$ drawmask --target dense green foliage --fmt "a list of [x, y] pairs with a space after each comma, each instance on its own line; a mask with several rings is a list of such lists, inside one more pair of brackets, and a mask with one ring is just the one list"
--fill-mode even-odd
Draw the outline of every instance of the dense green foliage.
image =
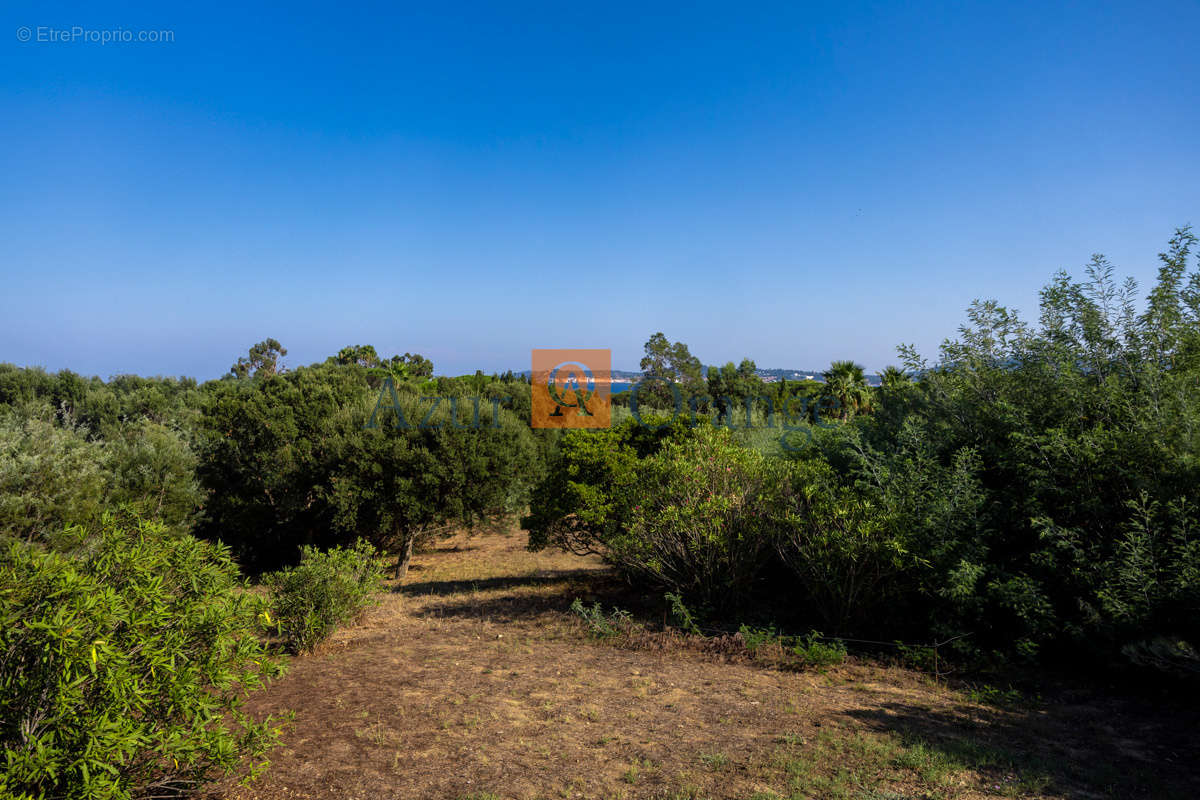
[[[637, 585], [668, 593], [674, 608], [751, 621], [772, 618], [797, 630], [914, 641], [953, 640], [959, 657], [980, 666], [1013, 661], [1150, 668], [1200, 675], [1200, 269], [1188, 271], [1197, 240], [1181, 229], [1161, 256], [1159, 279], [1144, 301], [1097, 256], [1082, 283], [1060, 274], [1044, 289], [1036, 325], [992, 302], [975, 303], [956, 339], [946, 341], [932, 366], [909, 347], [873, 390], [854, 361], [834, 361], [821, 382], [762, 381], [751, 359], [705, 370], [685, 345], [655, 333], [646, 344], [646, 388], [617, 396], [612, 429], [531, 431], [529, 383], [516, 375], [440, 377], [421, 355], [381, 357], [371, 345], [350, 345], [318, 365], [287, 369], [283, 344], [266, 338], [216, 381], [120, 376], [107, 380], [0, 365], [0, 740], [4, 747], [0, 791], [19, 797], [126, 797], [145, 790], [184, 791], [264, 751], [271, 732], [240, 717], [239, 698], [276, 670], [262, 635], [272, 626], [292, 650], [308, 650], [364, 607], [380, 582], [380, 551], [393, 555], [401, 578], [415, 548], [458, 526], [473, 527], [524, 509], [529, 545], [600, 554]], [[773, 629], [743, 628], [743, 637], [811, 663], [840, 659], [817, 635], [785, 642]], [[265, 578], [270, 598], [243, 590], [234, 561]], [[594, 630], [616, 630], [628, 620], [579, 606]]]
[[470, 386], [439, 382], [436, 402], [424, 399], [410, 386], [387, 384], [367, 402], [345, 408], [340, 418], [342, 427], [336, 450], [337, 467], [330, 499], [334, 511], [333, 528], [350, 536], [360, 536], [402, 554], [401, 572], [413, 545], [439, 527], [454, 522], [471, 527], [491, 517], [517, 511], [524, 507], [531, 482], [539, 475], [538, 448], [527, 421], [504, 406], [514, 396], [489, 383], [478, 386], [479, 393], [470, 392]]
[[206, 386], [198, 424], [199, 480], [212, 493], [199, 528], [200, 534], [227, 542], [245, 566], [256, 569], [276, 567], [296, 559], [301, 544], [333, 544], [337, 540], [325, 529], [331, 513], [323, 499], [328, 488], [334, 463], [332, 451], [333, 419], [346, 403], [356, 402], [365, 389], [362, 378], [354, 369], [302, 368], [291, 372], [244, 380], [225, 380]]
[[639, 462], [631, 497], [630, 520], [605, 541], [605, 555], [627, 572], [693, 598], [707, 606], [725, 604], [745, 597], [766, 561], [765, 552], [772, 544], [766, 529], [772, 522], [771, 506], [781, 472], [758, 453], [731, 442], [729, 435], [705, 426], [683, 440], [665, 442], [659, 451]]
[[353, 619], [366, 609], [382, 586], [382, 568], [374, 547], [361, 540], [351, 548], [335, 547], [325, 551], [304, 547], [299, 565], [267, 575], [264, 582], [271, 594], [270, 606], [274, 619], [270, 620], [293, 651], [307, 651], [328, 637], [337, 626]]
[[[958, 338], [946, 342], [934, 367], [902, 347], [905, 369], [889, 368], [879, 389], [868, 389], [858, 364], [835, 361], [820, 391], [826, 407], [813, 427], [795, 426], [777, 453], [753, 454], [709, 430], [709, 421], [731, 428], [726, 401], [704, 413], [677, 416], [670, 444], [638, 451], [625, 430], [567, 433], [526, 518], [532, 548], [555, 545], [601, 553], [632, 578], [677, 591], [703, 604], [765, 607], [838, 633], [943, 638], [967, 634], [956, 643], [963, 655], [985, 658], [1087, 659], [1095, 665], [1136, 662], [1183, 672], [1200, 670], [1194, 651], [1200, 628], [1200, 270], [1187, 271], [1196, 238], [1181, 229], [1163, 255], [1158, 281], [1139, 312], [1133, 284], [1114, 285], [1109, 265], [1097, 256], [1082, 283], [1061, 274], [1043, 291], [1039, 324], [1033, 327], [996, 303], [975, 303]], [[709, 389], [760, 404], [748, 364], [709, 370]], [[687, 351], [660, 338], [647, 343], [648, 362], [665, 374], [686, 375]], [[663, 396], [657, 407], [670, 409], [674, 401]]]
[[[930, 369], [910, 351], [907, 366], [922, 377], [913, 388], [884, 396], [886, 410], [859, 426], [860, 444], [848, 439], [829, 448], [854, 454], [846, 474], [889, 496], [912, 494], [922, 477], [970, 458], [979, 496], [974, 514], [953, 514], [928, 546], [931, 565], [922, 583], [927, 594], [938, 594], [929, 625], [976, 632], [976, 641], [1029, 654], [1048, 648], [1106, 656], [1122, 650], [1132, 656], [1158, 638], [1197, 640], [1200, 635], [1200, 543], [1196, 542], [1200, 425], [1200, 271], [1186, 273], [1195, 238], [1185, 229], [1174, 237], [1141, 313], [1136, 313], [1135, 287], [1115, 285], [1109, 265], [1097, 256], [1080, 284], [1061, 274], [1043, 291], [1039, 326], [1031, 327], [995, 303], [976, 303], [958, 339], [944, 343], [938, 367]], [[921, 457], [931, 466], [914, 468], [912, 459]]]
[[490, 516], [522, 507], [530, 484], [539, 474], [540, 448], [527, 424], [506, 406], [528, 401], [528, 386], [491, 381], [397, 382], [391, 375], [371, 386], [372, 370], [352, 363], [319, 365], [245, 381], [224, 381], [206, 389], [205, 402], [198, 424], [201, 454], [200, 477], [212, 494], [200, 531], [230, 543], [244, 563], [253, 568], [271, 568], [296, 559], [301, 545], [348, 545], [360, 537], [399, 555], [401, 572], [415, 543], [450, 521], [473, 525]]
[[658, 451], [665, 442], [687, 437], [687, 429], [682, 419], [666, 425], [656, 417], [645, 417], [642, 425], [631, 419], [610, 429], [567, 432], [559, 442], [551, 468], [533, 490], [529, 515], [521, 521], [530, 534], [529, 547], [534, 550], [555, 546], [580, 554], [605, 553], [609, 542], [624, 532], [632, 522], [633, 498], [638, 479], [637, 468], [641, 460]]
[[198, 386], [193, 380], [117, 376], [109, 381], [0, 364], [0, 536], [47, 540], [69, 525], [94, 525], [104, 509], [124, 507], [179, 530], [229, 543], [242, 566], [257, 572], [297, 561], [302, 545], [348, 545], [361, 537], [400, 556], [401, 572], [412, 547], [452, 522], [471, 526], [499, 514], [521, 510], [559, 434], [529, 430], [530, 389], [515, 376], [432, 377], [432, 362], [416, 353], [382, 359], [370, 345], [348, 346], [322, 364], [286, 370], [280, 361], [287, 349], [272, 338], [252, 346], [225, 378]]
[[44, 538], [70, 525], [94, 522], [100, 515], [106, 488], [111, 476], [108, 466], [108, 455], [101, 443], [90, 441], [74, 426], [59, 426], [48, 420], [34, 417], [23, 419], [11, 414], [0, 418], [0, 537], [11, 536], [27, 539]]
[[196, 478], [197, 459], [182, 432], [144, 417], [122, 426], [109, 426], [110, 439], [97, 438], [69, 416], [57, 423], [47, 407], [30, 404], [23, 416], [15, 410], [0, 410], [0, 537], [13, 536], [28, 539], [47, 539], [68, 526], [95, 523], [103, 509], [121, 506], [160, 520], [176, 531], [188, 531], [206, 497]]
[[[536, 435], [528, 428], [529, 386], [512, 375], [433, 379], [431, 362], [415, 354], [380, 360], [369, 346], [348, 348], [322, 364], [287, 371], [280, 360], [287, 350], [272, 338], [252, 347], [225, 378], [197, 386], [195, 381], [121, 376], [108, 380], [0, 365], [0, 546], [6, 547], [2, 581], [7, 639], [3, 638], [4, 789], [19, 796], [120, 797], [144, 790], [165, 794], [192, 789], [247, 757], [257, 759], [269, 744], [268, 728], [240, 719], [236, 700], [272, 668], [263, 631], [274, 628], [292, 650], [308, 649], [361, 609], [379, 583], [381, 567], [373, 545], [398, 553], [401, 574], [414, 547], [451, 523], [470, 525], [522, 508], [558, 435]], [[233, 557], [252, 572], [300, 563], [266, 578], [270, 601], [240, 588]]]
[[0, 551], [0, 744], [3, 748], [0, 794], [5, 797], [128, 798], [188, 789], [238, 766], [242, 757], [260, 758], [274, 738], [271, 720], [255, 724], [240, 713], [241, 698], [280, 670], [257, 636], [261, 603], [240, 587], [237, 570], [225, 547], [173, 534], [152, 523], [127, 524], [107, 515], [91, 534], [79, 528], [60, 538], [58, 551], [14, 540]]

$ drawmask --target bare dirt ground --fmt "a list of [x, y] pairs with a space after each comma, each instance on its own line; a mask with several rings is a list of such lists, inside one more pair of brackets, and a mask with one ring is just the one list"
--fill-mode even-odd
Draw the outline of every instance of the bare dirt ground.
[[1200, 797], [1194, 720], [1185, 711], [1149, 713], [1130, 703], [1081, 701], [1005, 711], [980, 704], [913, 671], [862, 661], [824, 670], [786, 672], [684, 649], [630, 649], [592, 640], [566, 609], [575, 597], [608, 601], [620, 591], [601, 562], [552, 552], [528, 554], [522, 532], [456, 539], [416, 558], [404, 587], [396, 587], [356, 626], [340, 632], [315, 654], [295, 659], [289, 675], [250, 700], [255, 715], [294, 709], [295, 717], [264, 776], [245, 786], [229, 781], [215, 795], [237, 800], [288, 798], [440, 798], [482, 800], [493, 798], [757, 798]]

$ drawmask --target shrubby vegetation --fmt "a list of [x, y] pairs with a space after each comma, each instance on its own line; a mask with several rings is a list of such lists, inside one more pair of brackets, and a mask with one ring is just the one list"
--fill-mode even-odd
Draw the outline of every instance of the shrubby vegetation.
[[[705, 370], [685, 345], [655, 333], [646, 344], [644, 391], [615, 396], [614, 427], [595, 431], [530, 430], [530, 384], [517, 375], [436, 376], [429, 359], [410, 353], [384, 358], [370, 345], [351, 345], [317, 365], [287, 369], [280, 341], [260, 341], [216, 381], [126, 376], [102, 379], [0, 365], [0, 678], [0, 728], [5, 758], [1, 789], [17, 796], [128, 796], [148, 786], [182, 791], [264, 750], [270, 730], [240, 718], [236, 698], [276, 671], [265, 629], [274, 629], [292, 650], [307, 650], [369, 603], [387, 553], [402, 579], [414, 549], [453, 529], [523, 511], [530, 545], [601, 554], [632, 582], [672, 596], [673, 607], [738, 622], [778, 621], [798, 630], [916, 642], [953, 639], [959, 658], [977, 665], [1070, 663], [1200, 674], [1200, 268], [1189, 272], [1196, 238], [1181, 229], [1161, 258], [1160, 277], [1144, 302], [1098, 256], [1081, 282], [1059, 274], [1043, 292], [1036, 324], [990, 301], [974, 304], [962, 329], [930, 363], [908, 347], [873, 389], [855, 362], [835, 361], [820, 382], [762, 382], [751, 359]], [[788, 639], [760, 626], [741, 633], [808, 664], [839, 659], [822, 636]], [[620, 629], [626, 618], [579, 607], [597, 631]], [[271, 593], [244, 592], [238, 567], [261, 579]]]
[[361, 537], [398, 554], [396, 577], [403, 577], [415, 545], [426, 542], [452, 522], [469, 528], [494, 517], [518, 511], [526, 504], [530, 485], [540, 476], [539, 447], [526, 417], [519, 417], [500, 402], [522, 392], [528, 409], [528, 387], [511, 385], [506, 389], [475, 381], [478, 391], [471, 391], [470, 380], [457, 383], [442, 380], [432, 396], [447, 398], [435, 404], [419, 395], [412, 386], [385, 386], [380, 393], [344, 408], [335, 421], [339, 433], [333, 444], [334, 465], [328, 499], [332, 513], [330, 531], [344, 537]]
[[[475, 524], [523, 507], [557, 436], [536, 435], [528, 428], [529, 386], [514, 376], [432, 378], [432, 363], [416, 354], [380, 359], [369, 346], [351, 346], [324, 363], [287, 371], [284, 346], [268, 338], [238, 360], [225, 378], [200, 385], [188, 380], [119, 376], [107, 381], [0, 364], [0, 600], [4, 630], [0, 634], [0, 795], [20, 797], [123, 797], [186, 792], [242, 763], [256, 770], [273, 738], [271, 723], [253, 724], [239, 712], [240, 698], [281, 669], [275, 645], [305, 651], [361, 612], [379, 585], [383, 568], [376, 546], [393, 552], [401, 576], [415, 545], [434, 536], [448, 523]], [[242, 587], [238, 564], [261, 579], [266, 594]], [[426, 417], [431, 394], [457, 398]], [[472, 426], [475, 396], [481, 397], [478, 431]], [[400, 413], [413, 424], [396, 427]]]
[[107, 453], [101, 443], [91, 441], [74, 425], [57, 425], [49, 419], [8, 414], [0, 418], [0, 537], [44, 538], [71, 525], [95, 522], [101, 513], [106, 489], [111, 481]]
[[723, 605], [746, 597], [767, 560], [766, 551], [772, 544], [766, 529], [772, 524], [771, 508], [781, 474], [757, 452], [736, 445], [728, 435], [706, 426], [683, 440], [668, 441], [655, 453], [640, 461], [635, 471], [637, 479], [629, 495], [632, 505], [628, 522], [604, 541], [605, 555], [629, 574], [692, 598], [706, 606]]
[[69, 416], [56, 423], [47, 407], [32, 406], [28, 415], [0, 409], [0, 538], [47, 539], [70, 525], [96, 524], [103, 509], [126, 507], [155, 518], [177, 531], [189, 531], [205, 499], [196, 477], [197, 459], [184, 434], [173, 428], [144, 417], [125, 426], [110, 428], [110, 439], [99, 438]]
[[[1187, 229], [1178, 232], [1161, 258], [1159, 279], [1139, 311], [1135, 286], [1113, 282], [1111, 266], [1097, 256], [1080, 283], [1061, 273], [1044, 291], [1036, 327], [994, 302], [975, 303], [957, 339], [946, 341], [934, 366], [902, 347], [904, 367], [886, 369], [881, 388], [869, 389], [857, 364], [835, 361], [815, 397], [827, 411], [785, 438], [779, 453], [756, 455], [707, 423], [729, 427], [729, 408], [779, 410], [774, 394], [755, 384], [750, 363], [708, 371], [708, 386], [699, 383], [687, 349], [657, 336], [647, 343], [647, 369], [679, 381], [682, 402], [700, 411], [693, 426], [677, 418], [654, 446], [636, 448], [632, 430], [567, 433], [526, 519], [532, 548], [555, 545], [602, 554], [632, 579], [680, 592], [700, 604], [771, 607], [801, 624], [812, 623], [841, 635], [866, 634], [943, 639], [959, 635], [960, 655], [991, 662], [1010, 659], [1086, 660], [1096, 666], [1136, 663], [1184, 672], [1197, 670], [1195, 643], [1200, 640], [1200, 480], [1200, 270], [1187, 271], [1196, 240]], [[675, 401], [664, 392], [639, 398], [644, 408], [671, 409]]]
[[[335, 547], [323, 552], [311, 547], [304, 547], [299, 565], [268, 575], [265, 582], [271, 593], [270, 607], [274, 614], [274, 625], [290, 648], [297, 652], [310, 650], [326, 638], [340, 625], [357, 617], [366, 609], [382, 586], [383, 571], [374, 547], [361, 540], [352, 548]], [[272, 624], [269, 612], [265, 612], [265, 622]]]
[[0, 795], [5, 797], [130, 798], [188, 790], [239, 766], [242, 758], [260, 759], [276, 736], [273, 720], [255, 723], [240, 713], [242, 697], [281, 670], [257, 636], [262, 603], [241, 588], [239, 575], [226, 547], [167, 532], [160, 524], [129, 522], [107, 514], [92, 532], [76, 527], [58, 538], [56, 551], [15, 539], [0, 549], [0, 739], [4, 760], [0, 768]]
[[[529, 484], [539, 476], [539, 446], [525, 419], [506, 406], [528, 401], [528, 385], [487, 380], [451, 379], [400, 381], [354, 362], [343, 364], [330, 363], [248, 380], [220, 382], [207, 390], [198, 424], [201, 456], [199, 475], [212, 494], [199, 532], [229, 542], [248, 568], [273, 568], [297, 559], [300, 545], [348, 545], [361, 538], [398, 556], [398, 575], [402, 576], [415, 545], [452, 520], [468, 526], [524, 504]], [[450, 397], [436, 404], [423, 397]]]

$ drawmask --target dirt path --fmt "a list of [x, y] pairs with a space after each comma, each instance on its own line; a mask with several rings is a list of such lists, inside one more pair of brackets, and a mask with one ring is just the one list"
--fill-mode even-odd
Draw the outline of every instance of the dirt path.
[[[599, 562], [555, 553], [527, 554], [522, 534], [450, 541], [433, 553], [417, 556], [403, 591], [393, 591], [360, 625], [340, 633], [315, 655], [296, 659], [288, 676], [251, 701], [255, 714], [294, 708], [297, 716], [264, 776], [247, 787], [225, 786], [222, 795], [239, 800], [255, 798], [665, 798], [1091, 796], [1140, 795], [1140, 788], [1117, 788], [1139, 769], [1161, 773], [1163, 760], [1185, 756], [1152, 749], [1107, 709], [1077, 709], [1061, 714], [1003, 712], [975, 704], [908, 671], [871, 665], [846, 666], [823, 672], [781, 672], [681, 651], [640, 652], [591, 641], [564, 611], [574, 597], [592, 598], [612, 581]], [[1095, 732], [1083, 748], [1075, 740], [1089, 712], [1113, 730]]]

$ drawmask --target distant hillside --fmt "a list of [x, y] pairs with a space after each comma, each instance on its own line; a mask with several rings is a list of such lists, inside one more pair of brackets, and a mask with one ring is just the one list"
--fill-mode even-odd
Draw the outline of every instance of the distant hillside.
[[789, 381], [814, 380], [823, 380], [822, 371], [818, 370], [787, 368], [761, 368], [756, 370], [756, 374], [761, 378], [767, 381], [778, 381], [785, 378]]
[[[785, 378], [789, 381], [814, 380], [823, 381], [822, 370], [786, 368], [761, 368], [756, 370], [756, 374], [766, 382], [775, 382]], [[638, 381], [642, 376], [641, 371], [613, 369], [611, 375], [613, 379], [623, 381]], [[880, 376], [870, 372], [866, 376], [868, 384], [872, 386], [880, 385]], [[516, 373], [524, 377], [528, 377], [530, 370], [526, 369]], [[706, 373], [710, 367], [705, 365], [704, 369]]]
[[[779, 367], [775, 367], [767, 369], [756, 369], [755, 373], [768, 383], [773, 383], [777, 380], [824, 380], [821, 369], [798, 369]], [[615, 380], [625, 380], [632, 381], [641, 380], [643, 374], [635, 369], [613, 369], [611, 377]], [[874, 373], [867, 373], [865, 382], [872, 386], [880, 386], [880, 377]], [[523, 378], [529, 378], [528, 368], [517, 373]], [[704, 372], [708, 373], [709, 367], [704, 367]]]

